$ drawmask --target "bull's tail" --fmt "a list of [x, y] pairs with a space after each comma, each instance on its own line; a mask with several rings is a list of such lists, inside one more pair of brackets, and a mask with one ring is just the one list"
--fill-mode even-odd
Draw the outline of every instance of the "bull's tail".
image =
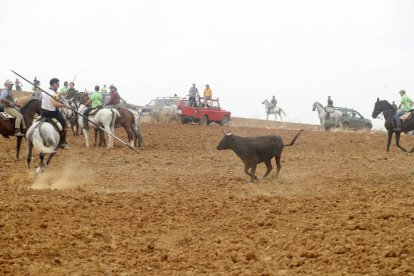
[[297, 133], [297, 134], [293, 139], [290, 144], [284, 145], [284, 147], [289, 146], [293, 146], [296, 140], [299, 136], [304, 130], [303, 129], [298, 132], [300, 133]]

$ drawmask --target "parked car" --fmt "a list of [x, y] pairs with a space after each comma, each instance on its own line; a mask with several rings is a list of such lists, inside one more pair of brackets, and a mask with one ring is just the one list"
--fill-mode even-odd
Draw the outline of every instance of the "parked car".
[[231, 112], [225, 110], [220, 107], [219, 99], [212, 99], [205, 103], [202, 103], [204, 99], [200, 98], [195, 104], [194, 106], [191, 106], [188, 97], [180, 101], [178, 108], [181, 111], [179, 115], [180, 117], [181, 123], [197, 122], [203, 125], [208, 125], [213, 122], [220, 124], [224, 126], [228, 125], [231, 118]]
[[359, 112], [354, 109], [350, 108], [339, 107], [335, 107], [335, 111], [336, 109], [342, 113], [342, 117], [341, 121], [343, 129], [352, 129], [356, 130], [365, 129], [369, 130], [372, 129], [373, 125], [370, 119], [364, 118]]
[[151, 117], [156, 120], [160, 120], [162, 116], [162, 118], [166, 118], [169, 120], [174, 120], [181, 111], [178, 108], [181, 98], [177, 97], [158, 97], [150, 101], [145, 107], [141, 107], [139, 111], [142, 115]]

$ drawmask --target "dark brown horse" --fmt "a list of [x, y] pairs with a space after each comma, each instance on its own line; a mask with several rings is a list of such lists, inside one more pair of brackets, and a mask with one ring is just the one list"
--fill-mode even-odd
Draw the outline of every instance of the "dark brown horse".
[[[20, 111], [24, 118], [26, 127], [23, 131], [24, 135], [26, 131], [32, 124], [36, 113], [39, 114], [41, 113], [41, 100], [33, 98], [25, 105], [20, 109]], [[15, 119], [3, 120], [5, 119], [0, 118], [0, 134], [6, 138], [9, 138], [10, 136], [14, 136], [15, 132]], [[20, 150], [23, 137], [17, 137], [16, 152], [16, 158], [20, 161]]]

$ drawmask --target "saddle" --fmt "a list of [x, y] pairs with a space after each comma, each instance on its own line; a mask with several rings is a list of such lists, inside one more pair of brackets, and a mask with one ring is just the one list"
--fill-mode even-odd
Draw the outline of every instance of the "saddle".
[[408, 111], [410, 112], [407, 112], [400, 117], [401, 121], [405, 121], [411, 118], [412, 112], [413, 111]]
[[15, 119], [14, 117], [9, 114], [5, 112], [0, 112], [0, 118], [4, 120], [8, 120]]
[[45, 122], [49, 123], [54, 127], [56, 131], [61, 132], [63, 131], [63, 128], [60, 122], [55, 118], [47, 118], [39, 116], [34, 122], [39, 122], [43, 123]]
[[93, 109], [89, 112], [89, 114], [87, 115], [91, 116], [95, 115], [101, 108], [102, 110], [102, 107], [97, 107]]

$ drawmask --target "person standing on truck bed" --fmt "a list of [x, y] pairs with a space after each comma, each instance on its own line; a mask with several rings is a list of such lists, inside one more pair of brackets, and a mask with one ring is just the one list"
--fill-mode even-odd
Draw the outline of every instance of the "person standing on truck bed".
[[190, 106], [195, 107], [196, 105], [196, 97], [199, 97], [199, 93], [197, 88], [196, 87], [195, 83], [193, 83], [192, 86], [189, 91], [189, 100]]

